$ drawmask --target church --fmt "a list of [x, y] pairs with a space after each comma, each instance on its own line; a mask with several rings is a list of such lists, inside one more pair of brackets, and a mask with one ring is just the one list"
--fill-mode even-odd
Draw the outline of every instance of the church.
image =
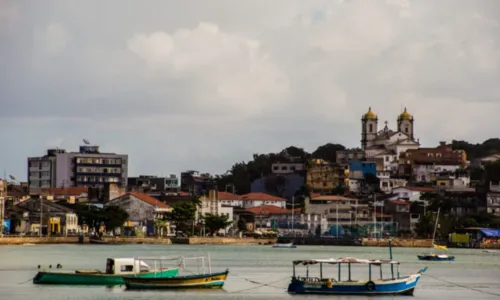
[[414, 138], [414, 118], [406, 109], [397, 117], [397, 130], [393, 130], [389, 129], [387, 120], [385, 123], [385, 127], [379, 131], [378, 126], [378, 118], [371, 108], [362, 117], [362, 128], [361, 147], [365, 154], [366, 158], [380, 159], [384, 161], [384, 170], [394, 170], [397, 166], [397, 160], [400, 154], [410, 149], [418, 149], [420, 146], [419, 140]]

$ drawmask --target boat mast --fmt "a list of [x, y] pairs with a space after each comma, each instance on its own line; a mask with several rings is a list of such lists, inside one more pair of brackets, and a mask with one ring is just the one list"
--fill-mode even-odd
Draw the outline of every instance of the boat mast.
[[434, 246], [435, 237], [437, 229], [438, 221], [440, 212], [440, 208], [438, 208], [435, 224], [433, 235], [432, 242], [432, 246]]

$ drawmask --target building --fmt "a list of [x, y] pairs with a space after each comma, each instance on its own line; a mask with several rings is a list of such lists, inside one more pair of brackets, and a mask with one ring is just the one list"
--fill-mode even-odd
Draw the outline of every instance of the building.
[[240, 196], [243, 204], [243, 208], [260, 207], [266, 205], [275, 206], [281, 208], [286, 208], [286, 199], [268, 194], [264, 193], [251, 193]]
[[385, 193], [391, 193], [394, 188], [407, 186], [407, 180], [399, 178], [391, 178], [391, 172], [389, 171], [377, 171], [377, 177], [379, 178], [380, 182], [380, 189]]
[[377, 167], [375, 162], [365, 161], [352, 161], [348, 163], [349, 167], [349, 171], [350, 177], [357, 178], [364, 178], [368, 174], [376, 175], [377, 173]]
[[489, 190], [486, 195], [487, 199], [487, 212], [495, 215], [496, 216], [500, 216], [500, 183], [498, 182], [490, 182], [489, 186]]
[[399, 156], [400, 174], [409, 175], [418, 182], [435, 182], [435, 176], [440, 173], [445, 172], [454, 172], [467, 166], [467, 157], [465, 151], [461, 150], [453, 150], [451, 145], [447, 145], [446, 142], [440, 142], [440, 145], [434, 148], [426, 148], [410, 149]]
[[450, 214], [456, 217], [461, 217], [466, 215], [483, 213], [487, 211], [487, 200], [485, 194], [479, 192], [474, 188], [449, 188], [444, 190], [444, 198], [446, 202], [450, 203], [451, 208], [450, 210]]
[[398, 225], [398, 231], [402, 231], [411, 232], [413, 228], [412, 227], [411, 217], [410, 210], [410, 202], [405, 200], [399, 200], [388, 201], [384, 204], [385, 208], [384, 207], [385, 212], [392, 215], [393, 219]]
[[344, 169], [339, 165], [328, 162], [321, 159], [313, 159], [311, 162], [311, 166], [307, 169], [306, 182], [307, 186], [311, 189], [312, 192], [325, 193], [330, 193], [336, 186], [344, 184]]
[[[172, 211], [171, 207], [165, 203], [144, 193], [130, 192], [106, 203], [105, 206], [118, 206], [125, 210], [129, 215], [129, 219], [127, 223], [134, 227], [146, 226], [148, 235], [155, 234], [154, 221], [158, 219], [164, 219], [168, 213]], [[166, 233], [170, 235], [170, 225], [166, 223]]]
[[327, 223], [334, 226], [337, 222], [341, 225], [350, 225], [355, 224], [362, 219], [360, 217], [359, 221], [356, 208], [358, 205], [358, 199], [340, 196], [326, 195], [318, 196], [316, 195], [306, 201], [306, 206], [305, 213], [308, 215], [316, 215], [321, 217], [319, 218], [326, 218]]
[[236, 194], [230, 193], [228, 192], [218, 191], [217, 197], [223, 206], [224, 205], [234, 207], [243, 207], [243, 201], [242, 197]]
[[197, 171], [193, 170], [189, 170], [181, 173], [181, 184], [180, 191], [185, 192], [192, 194], [199, 195], [205, 195], [209, 190], [214, 188], [215, 182], [213, 178], [210, 174], [206, 173], [201, 173]]
[[92, 146], [86, 145], [80, 147], [79, 152], [67, 152], [63, 149], [48, 149], [46, 155], [41, 157], [28, 157], [28, 183], [30, 191], [34, 189], [46, 188], [79, 187], [92, 187], [103, 188], [106, 184], [114, 183], [122, 187], [126, 187], [127, 183], [128, 169], [128, 155], [111, 153], [101, 153], [98, 146]]
[[367, 158], [372, 158], [383, 153], [387, 153], [399, 157], [399, 154], [410, 149], [416, 149], [420, 146], [419, 141], [414, 138], [414, 117], [408, 113], [406, 109], [397, 117], [397, 128], [395, 131], [388, 129], [388, 121], [385, 122], [385, 126], [382, 130], [378, 131], [378, 116], [372, 111], [370, 107], [367, 113], [363, 115], [361, 121], [362, 125], [361, 140], [361, 149], [364, 151]]
[[167, 177], [162, 177], [146, 175], [141, 175], [138, 177], [129, 177], [127, 187], [129, 191], [146, 192], [158, 192], [175, 193], [179, 191], [179, 180], [177, 176], [173, 174]]
[[336, 152], [336, 163], [340, 164], [341, 165], [348, 165], [349, 162], [354, 161], [361, 161], [365, 159], [365, 152], [358, 148], [356, 149], [351, 149], [339, 151]]
[[295, 173], [289, 173], [291, 174], [275, 175], [266, 176], [264, 177], [255, 179], [251, 184], [251, 193], [279, 193], [283, 198], [291, 199], [296, 193], [304, 184], [305, 180], [301, 174]]
[[392, 189], [392, 194], [394, 194], [397, 200], [398, 199], [408, 200], [412, 202], [415, 201], [420, 201], [421, 196], [425, 193], [431, 193], [436, 191], [433, 187], [429, 187], [404, 186], [406, 187], [397, 187]]
[[305, 171], [306, 167], [304, 163], [273, 163], [271, 167], [272, 171], [273, 174], [280, 175], [289, 174], [297, 172]]
[[197, 213], [196, 215], [197, 221], [200, 221], [202, 216], [204, 216], [207, 214], [217, 215], [221, 216], [224, 215], [228, 217], [228, 220], [232, 221], [233, 223], [225, 228], [220, 230], [220, 233], [227, 233], [234, 225], [233, 206], [224, 203], [229, 200], [221, 200], [224, 199], [232, 199], [239, 196], [233, 196], [232, 194], [225, 192], [220, 192], [216, 190], [209, 190], [208, 195], [200, 197], [201, 205], [200, 207], [197, 207]]
[[289, 209], [280, 208], [272, 205], [262, 205], [264, 206], [247, 208], [244, 210], [253, 214], [255, 222], [255, 227], [258, 229], [274, 229], [272, 230], [284, 229], [288, 230], [295, 229], [300, 229], [300, 209], [296, 209], [293, 211]]

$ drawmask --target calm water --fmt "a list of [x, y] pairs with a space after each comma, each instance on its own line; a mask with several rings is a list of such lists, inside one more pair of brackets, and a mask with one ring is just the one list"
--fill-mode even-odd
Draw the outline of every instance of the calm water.
[[[171, 298], [181, 299], [292, 299], [325, 299], [325, 296], [291, 296], [285, 292], [291, 273], [291, 260], [298, 259], [349, 256], [364, 258], [378, 258], [389, 257], [387, 248], [301, 246], [296, 249], [274, 249], [269, 246], [209, 246], [167, 245], [27, 245], [23, 246], [0, 246], [0, 299], [20, 300], [31, 299], [45, 300], [76, 299], [94, 300], [121, 299], [146, 299], [151, 300]], [[229, 277], [223, 290], [186, 292], [156, 291], [127, 291], [122, 288], [53, 286], [33, 285], [31, 281], [37, 271], [36, 266], [61, 263], [65, 269], [104, 269], [106, 257], [154, 256], [199, 254], [209, 252], [212, 258], [212, 271], [222, 271], [226, 268], [230, 269]], [[423, 249], [405, 248], [394, 248], [394, 257], [403, 263], [401, 267], [401, 275], [413, 273], [425, 265], [430, 267], [419, 283], [414, 297], [377, 297], [377, 299], [474, 299], [500, 299], [500, 253], [496, 254], [483, 253], [479, 250], [449, 250], [458, 260], [454, 262], [429, 262], [425, 264], [417, 260], [416, 254], [421, 253]], [[355, 274], [358, 279], [366, 278], [367, 267], [356, 268]], [[370, 297], [344, 296], [335, 299], [365, 299]], [[260, 286], [254, 282], [270, 284], [272, 286]], [[332, 266], [331, 273], [336, 274]]]

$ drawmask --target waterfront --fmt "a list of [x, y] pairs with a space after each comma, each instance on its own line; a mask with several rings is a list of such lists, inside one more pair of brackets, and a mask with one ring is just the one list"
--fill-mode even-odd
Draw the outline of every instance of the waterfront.
[[[25, 299], [55, 300], [64, 299], [104, 300], [111, 299], [164, 299], [174, 294], [177, 299], [190, 299], [221, 298], [229, 300], [237, 299], [292, 298], [285, 292], [291, 273], [291, 261], [295, 259], [352, 256], [362, 258], [379, 258], [388, 256], [388, 248], [378, 247], [336, 247], [300, 246], [296, 249], [274, 249], [268, 245], [234, 246], [202, 245], [141, 245], [24, 245], [0, 247], [0, 286], [3, 298], [12, 300]], [[54, 286], [33, 285], [31, 281], [37, 271], [37, 265], [41, 264], [45, 266], [61, 263], [65, 269], [104, 269], [106, 257], [131, 257], [137, 255], [147, 256], [195, 254], [208, 251], [212, 257], [212, 266], [214, 271], [230, 268], [229, 277], [223, 291], [190, 291], [186, 292], [148, 291], [137, 292], [126, 291], [122, 288]], [[497, 299], [500, 294], [500, 254], [483, 253], [480, 249], [454, 249], [449, 252], [457, 257], [456, 262], [418, 262], [416, 254], [426, 251], [421, 248], [394, 248], [395, 258], [402, 262], [401, 273], [408, 274], [416, 271], [426, 264], [429, 268], [416, 289], [414, 299], [470, 299], [474, 298], [487, 299]], [[367, 299], [363, 297], [348, 296], [335, 299]], [[322, 299], [327, 297], [293, 296], [299, 299], [307, 298]], [[361, 278], [366, 268], [360, 268], [361, 272], [356, 277]], [[272, 286], [260, 286], [256, 283], [267, 283]], [[377, 297], [377, 299], [394, 299], [390, 297]]]

